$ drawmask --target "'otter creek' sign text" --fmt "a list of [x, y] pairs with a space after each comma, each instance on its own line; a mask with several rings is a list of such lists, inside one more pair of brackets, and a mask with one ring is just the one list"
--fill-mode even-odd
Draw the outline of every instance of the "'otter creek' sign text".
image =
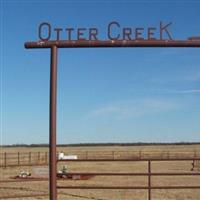
[[[108, 40], [173, 40], [172, 35], [170, 31], [170, 27], [172, 23], [166, 23], [160, 22], [157, 27], [123, 27], [119, 22], [113, 21], [108, 24], [105, 31], [103, 33]], [[74, 40], [100, 40], [100, 37], [101, 33], [99, 29], [95, 27], [85, 28], [87, 27], [72, 28], [74, 27], [52, 27], [51, 23], [44, 22], [39, 25], [38, 30], [38, 34], [39, 40], [44, 41], [55, 40], [59, 41], [60, 40], [69, 40], [67, 41]]]

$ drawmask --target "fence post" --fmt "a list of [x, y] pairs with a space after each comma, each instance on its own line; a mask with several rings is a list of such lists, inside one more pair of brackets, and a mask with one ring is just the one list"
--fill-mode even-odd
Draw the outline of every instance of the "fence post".
[[4, 163], [5, 169], [7, 166], [7, 155], [5, 151], [4, 153]]
[[195, 149], [194, 154], [194, 158], [198, 157], [197, 156], [197, 153]]
[[40, 162], [40, 152], [38, 152], [38, 165]]
[[167, 155], [168, 160], [170, 157], [170, 152], [168, 150]]
[[142, 156], [142, 153], [140, 149], [139, 153], [139, 157], [141, 160]]
[[47, 159], [49, 158], [47, 156], [47, 152], [45, 152], [45, 162], [47, 165], [48, 161]]
[[20, 165], [20, 152], [18, 152], [18, 165]]
[[31, 166], [31, 152], [29, 152], [29, 163]]
[[87, 154], [85, 156], [87, 160], [88, 158], [88, 151], [84, 152]]
[[115, 158], [115, 152], [113, 150], [112, 153], [113, 161]]
[[148, 163], [148, 200], [151, 200], [151, 160], [149, 160]]

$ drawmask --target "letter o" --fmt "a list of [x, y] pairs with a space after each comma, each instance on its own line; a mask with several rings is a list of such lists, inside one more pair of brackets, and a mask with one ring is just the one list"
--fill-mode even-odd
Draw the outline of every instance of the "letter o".
[[[39, 27], [39, 35], [38, 35], [40, 40], [44, 41], [48, 41], [50, 39], [51, 35], [51, 25], [49, 23], [45, 22], [44, 22], [40, 24]], [[47, 33], [48, 33], [46, 37], [43, 37], [42, 34], [42, 30], [46, 25], [47, 29]]]

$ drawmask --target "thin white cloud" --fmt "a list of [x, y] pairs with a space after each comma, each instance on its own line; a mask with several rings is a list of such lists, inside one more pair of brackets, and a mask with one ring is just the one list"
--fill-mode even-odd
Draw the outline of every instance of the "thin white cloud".
[[192, 89], [188, 90], [178, 90], [168, 91], [169, 93], [178, 94], [196, 94], [200, 93], [200, 89]]
[[200, 93], [200, 89], [194, 89], [190, 90], [185, 90], [179, 92], [183, 93]]
[[107, 106], [104, 106], [106, 107], [99, 108], [91, 112], [91, 115], [96, 116], [105, 115], [103, 114], [115, 113], [120, 112], [120, 108], [116, 106], [112, 106], [111, 105]]
[[127, 100], [125, 101], [115, 102], [109, 105], [106, 105], [100, 108], [98, 108], [90, 112], [89, 116], [93, 118], [94, 117], [113, 117], [117, 119], [124, 119], [132, 117], [139, 117], [147, 115], [150, 115], [158, 113], [176, 109], [179, 105], [170, 100], [164, 99], [159, 99], [147, 98], [147, 99]]
[[183, 78], [185, 81], [194, 82], [200, 81], [200, 72], [198, 71], [194, 71], [196, 72], [191, 72], [184, 76], [183, 77]]
[[154, 76], [149, 79], [151, 82], [160, 84], [167, 83], [165, 84], [174, 83], [189, 82], [187, 83], [199, 82], [200, 80], [200, 66], [181, 66], [182, 68], [179, 66], [176, 71], [170, 71], [172, 72], [167, 74], [169, 75], [163, 74], [162, 74], [159, 76]]

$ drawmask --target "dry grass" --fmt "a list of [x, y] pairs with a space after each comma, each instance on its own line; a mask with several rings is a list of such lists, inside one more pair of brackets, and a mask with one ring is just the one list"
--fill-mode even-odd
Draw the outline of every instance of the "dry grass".
[[[89, 157], [99, 156], [106, 157], [112, 156], [112, 152], [115, 151], [115, 157], [121, 157], [131, 152], [135, 157], [139, 156], [146, 157], [180, 157], [182, 156], [193, 157], [195, 151], [195, 155], [199, 157], [200, 145], [191, 145], [187, 146], [181, 145], [183, 146], [158, 146], [120, 147], [116, 146], [108, 147], [75, 147], [59, 148], [59, 151], [63, 151], [69, 153], [76, 153], [84, 158], [86, 150]], [[82, 200], [86, 199], [101, 200], [147, 200], [147, 190], [59, 190], [59, 200]], [[66, 163], [67, 165], [71, 172], [147, 172], [147, 163], [143, 162], [110, 162], [90, 163], [86, 162], [84, 163]], [[5, 199], [6, 196], [19, 195], [34, 195], [33, 197], [15, 198], [16, 199], [25, 199], [29, 200], [38, 199], [44, 200], [49, 199], [48, 194], [48, 182], [22, 182], [20, 183], [0, 183], [0, 199]], [[59, 181], [57, 185], [87, 185], [91, 186], [95, 185], [110, 186], [147, 186], [147, 177], [115, 177], [97, 176], [87, 180], [73, 180]], [[191, 189], [184, 190], [152, 190], [152, 200], [199, 200], [200, 192], [198, 189], [191, 190]], [[152, 185], [156, 186], [173, 185], [200, 185], [200, 176], [186, 176], [182, 177], [152, 177]], [[191, 172], [191, 161], [171, 162], [166, 162], [154, 162], [152, 165], [152, 172]], [[33, 167], [13, 167], [11, 168], [0, 168], [1, 180], [8, 180], [13, 176], [17, 175], [21, 169], [32, 171]], [[30, 152], [47, 151], [47, 148], [6, 148], [2, 151], [11, 152]], [[65, 163], [59, 163], [58, 168], [61, 168]]]

